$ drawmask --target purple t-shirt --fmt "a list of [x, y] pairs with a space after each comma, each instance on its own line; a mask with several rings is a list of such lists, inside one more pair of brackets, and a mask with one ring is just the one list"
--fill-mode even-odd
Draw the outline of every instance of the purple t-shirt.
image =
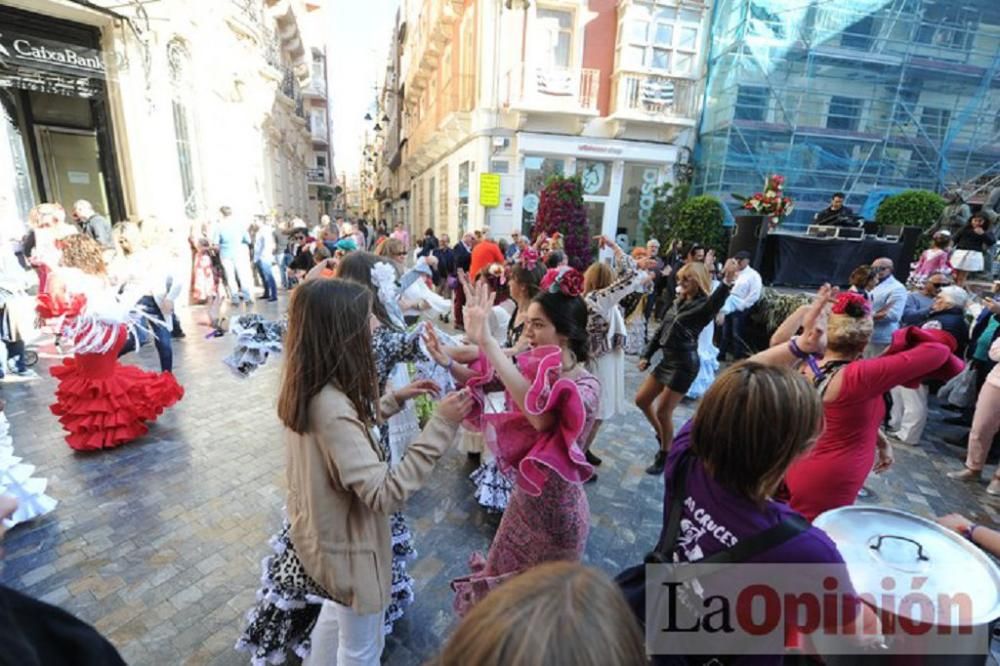
[[[736, 545], [740, 540], [749, 538], [776, 525], [787, 516], [798, 515], [786, 504], [769, 499], [763, 508], [721, 486], [710, 476], [698, 459], [693, 456], [687, 467], [686, 490], [675, 557], [681, 561], [695, 562]], [[828, 535], [819, 528], [811, 527], [781, 544], [748, 559], [747, 562], [763, 564], [780, 564], [787, 563], [845, 565], [842, 556]], [[667, 460], [665, 471], [664, 525], [668, 515], [673, 473], [683, 453], [691, 448], [691, 420], [677, 432]], [[734, 662], [743, 666], [751, 664], [780, 664], [781, 656], [747, 656]], [[848, 582], [842, 582], [840, 589], [843, 593], [854, 594]], [[845, 567], [842, 581], [848, 581]], [[843, 619], [851, 621], [854, 616]]]

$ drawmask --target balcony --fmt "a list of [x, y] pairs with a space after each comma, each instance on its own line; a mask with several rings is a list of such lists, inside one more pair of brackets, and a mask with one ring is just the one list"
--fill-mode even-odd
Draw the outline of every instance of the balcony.
[[418, 174], [439, 159], [449, 150], [454, 148], [459, 141], [467, 137], [471, 130], [471, 112], [475, 105], [475, 95], [474, 78], [471, 74], [462, 76], [454, 77], [439, 90], [433, 102], [420, 110], [412, 109], [407, 127], [406, 148], [406, 159], [411, 174]]
[[231, 11], [225, 17], [231, 28], [250, 37], [255, 37], [265, 32], [264, 9], [262, 0], [230, 0]]
[[422, 13], [418, 21], [407, 36], [409, 56], [406, 69], [408, 79], [405, 83], [408, 101], [417, 99], [426, 87], [429, 77], [437, 70], [439, 58], [444, 47], [451, 39], [453, 26], [458, 20], [464, 4], [463, 0], [425, 0]]
[[654, 125], [673, 132], [696, 126], [697, 100], [697, 82], [689, 79], [661, 75], [627, 72], [618, 72], [613, 79], [611, 119], [619, 125], [616, 133], [619, 137], [629, 124]]
[[522, 63], [506, 74], [504, 106], [511, 111], [520, 112], [524, 116], [530, 113], [557, 114], [581, 117], [596, 116], [598, 112], [599, 70], [594, 69], [541, 66]]
[[322, 184], [326, 184], [329, 182], [327, 176], [327, 169], [324, 167], [316, 167], [312, 168], [306, 169], [306, 175], [307, 183], [311, 185], [314, 184], [318, 185]]

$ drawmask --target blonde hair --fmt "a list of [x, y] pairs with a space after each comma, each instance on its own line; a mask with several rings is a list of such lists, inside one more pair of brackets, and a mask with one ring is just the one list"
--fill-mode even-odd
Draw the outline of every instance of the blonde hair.
[[707, 295], [711, 293], [711, 276], [705, 264], [701, 262], [691, 262], [681, 267], [677, 274], [678, 281], [685, 277], [691, 277], [703, 295]]
[[599, 571], [573, 562], [548, 562], [535, 567], [496, 588], [467, 615], [452, 635], [435, 663], [439, 666], [507, 666], [514, 663], [520, 666], [646, 666], [647, 660], [642, 633], [635, 617], [617, 586]]
[[29, 213], [29, 226], [32, 228], [43, 228], [53, 226], [52, 222], [45, 222], [43, 225], [43, 219], [52, 217], [55, 218], [54, 224], [60, 224], [64, 222], [66, 215], [65, 210], [61, 204], [57, 203], [43, 203], [33, 207]]
[[691, 433], [693, 451], [703, 463], [715, 481], [732, 492], [762, 504], [777, 487], [791, 463], [808, 449], [821, 432], [823, 420], [823, 407], [819, 392], [799, 373], [789, 368], [746, 361], [732, 366], [720, 374], [704, 396], [694, 418]]
[[584, 273], [584, 292], [588, 293], [595, 290], [605, 289], [613, 283], [614, 279], [614, 274], [610, 267], [607, 263], [598, 261], [590, 265]]
[[847, 314], [831, 314], [828, 319], [827, 326], [827, 348], [835, 353], [858, 356], [863, 353], [870, 340], [873, 330], [873, 320], [871, 316], [867, 316], [855, 318]]
[[395, 238], [388, 237], [382, 243], [378, 245], [375, 251], [376, 256], [391, 258], [405, 251], [405, 247], [401, 241]]

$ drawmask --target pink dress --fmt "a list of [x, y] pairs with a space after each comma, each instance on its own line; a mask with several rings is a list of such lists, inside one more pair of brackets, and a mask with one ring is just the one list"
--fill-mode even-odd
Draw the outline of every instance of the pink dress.
[[950, 274], [952, 270], [949, 260], [949, 252], [936, 248], [930, 248], [922, 253], [918, 262], [913, 265], [908, 281], [910, 285], [921, 286], [933, 273], [939, 273]]
[[[532, 381], [525, 402], [525, 410], [533, 414], [552, 412], [558, 415], [558, 427], [546, 432], [536, 431], [508, 397], [508, 412], [484, 414], [480, 410], [470, 418], [466, 425], [482, 430], [502, 469], [516, 478], [515, 488], [486, 558], [475, 552], [470, 559], [471, 574], [451, 581], [455, 592], [454, 609], [462, 616], [492, 589], [509, 578], [543, 562], [581, 559], [589, 530], [589, 507], [582, 485], [593, 473], [580, 447], [593, 425], [600, 398], [600, 384], [594, 376], [581, 369], [571, 377], [561, 377], [561, 353], [558, 347], [541, 347], [519, 355], [515, 360], [522, 373]], [[477, 399], [482, 397], [494, 374], [484, 357], [478, 363], [479, 375], [468, 383]]]

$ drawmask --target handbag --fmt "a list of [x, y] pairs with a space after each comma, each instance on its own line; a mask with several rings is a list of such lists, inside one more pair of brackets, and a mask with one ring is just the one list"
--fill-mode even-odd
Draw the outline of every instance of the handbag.
[[967, 363], [961, 372], [944, 384], [938, 391], [938, 398], [954, 406], [962, 408], [969, 408], [975, 405], [977, 399], [976, 382], [976, 373], [971, 363]]
[[[619, 574], [615, 579], [645, 633], [646, 627], [646, 565], [671, 563], [678, 539], [684, 499], [686, 495], [686, 479], [693, 455], [689, 450], [684, 452], [677, 463], [673, 474], [668, 519], [661, 532], [658, 542], [653, 551], [646, 555], [643, 564], [632, 567]], [[740, 541], [734, 546], [694, 562], [681, 562], [674, 565], [680, 569], [686, 564], [707, 565], [729, 565], [744, 562], [757, 555], [781, 544], [809, 529], [811, 525], [801, 516], [793, 515], [784, 518], [775, 526]], [[725, 666], [735, 660], [739, 655], [672, 655], [652, 655], [652, 663], [661, 666]], [[675, 573], [674, 580], [685, 581], [691, 578]]]

